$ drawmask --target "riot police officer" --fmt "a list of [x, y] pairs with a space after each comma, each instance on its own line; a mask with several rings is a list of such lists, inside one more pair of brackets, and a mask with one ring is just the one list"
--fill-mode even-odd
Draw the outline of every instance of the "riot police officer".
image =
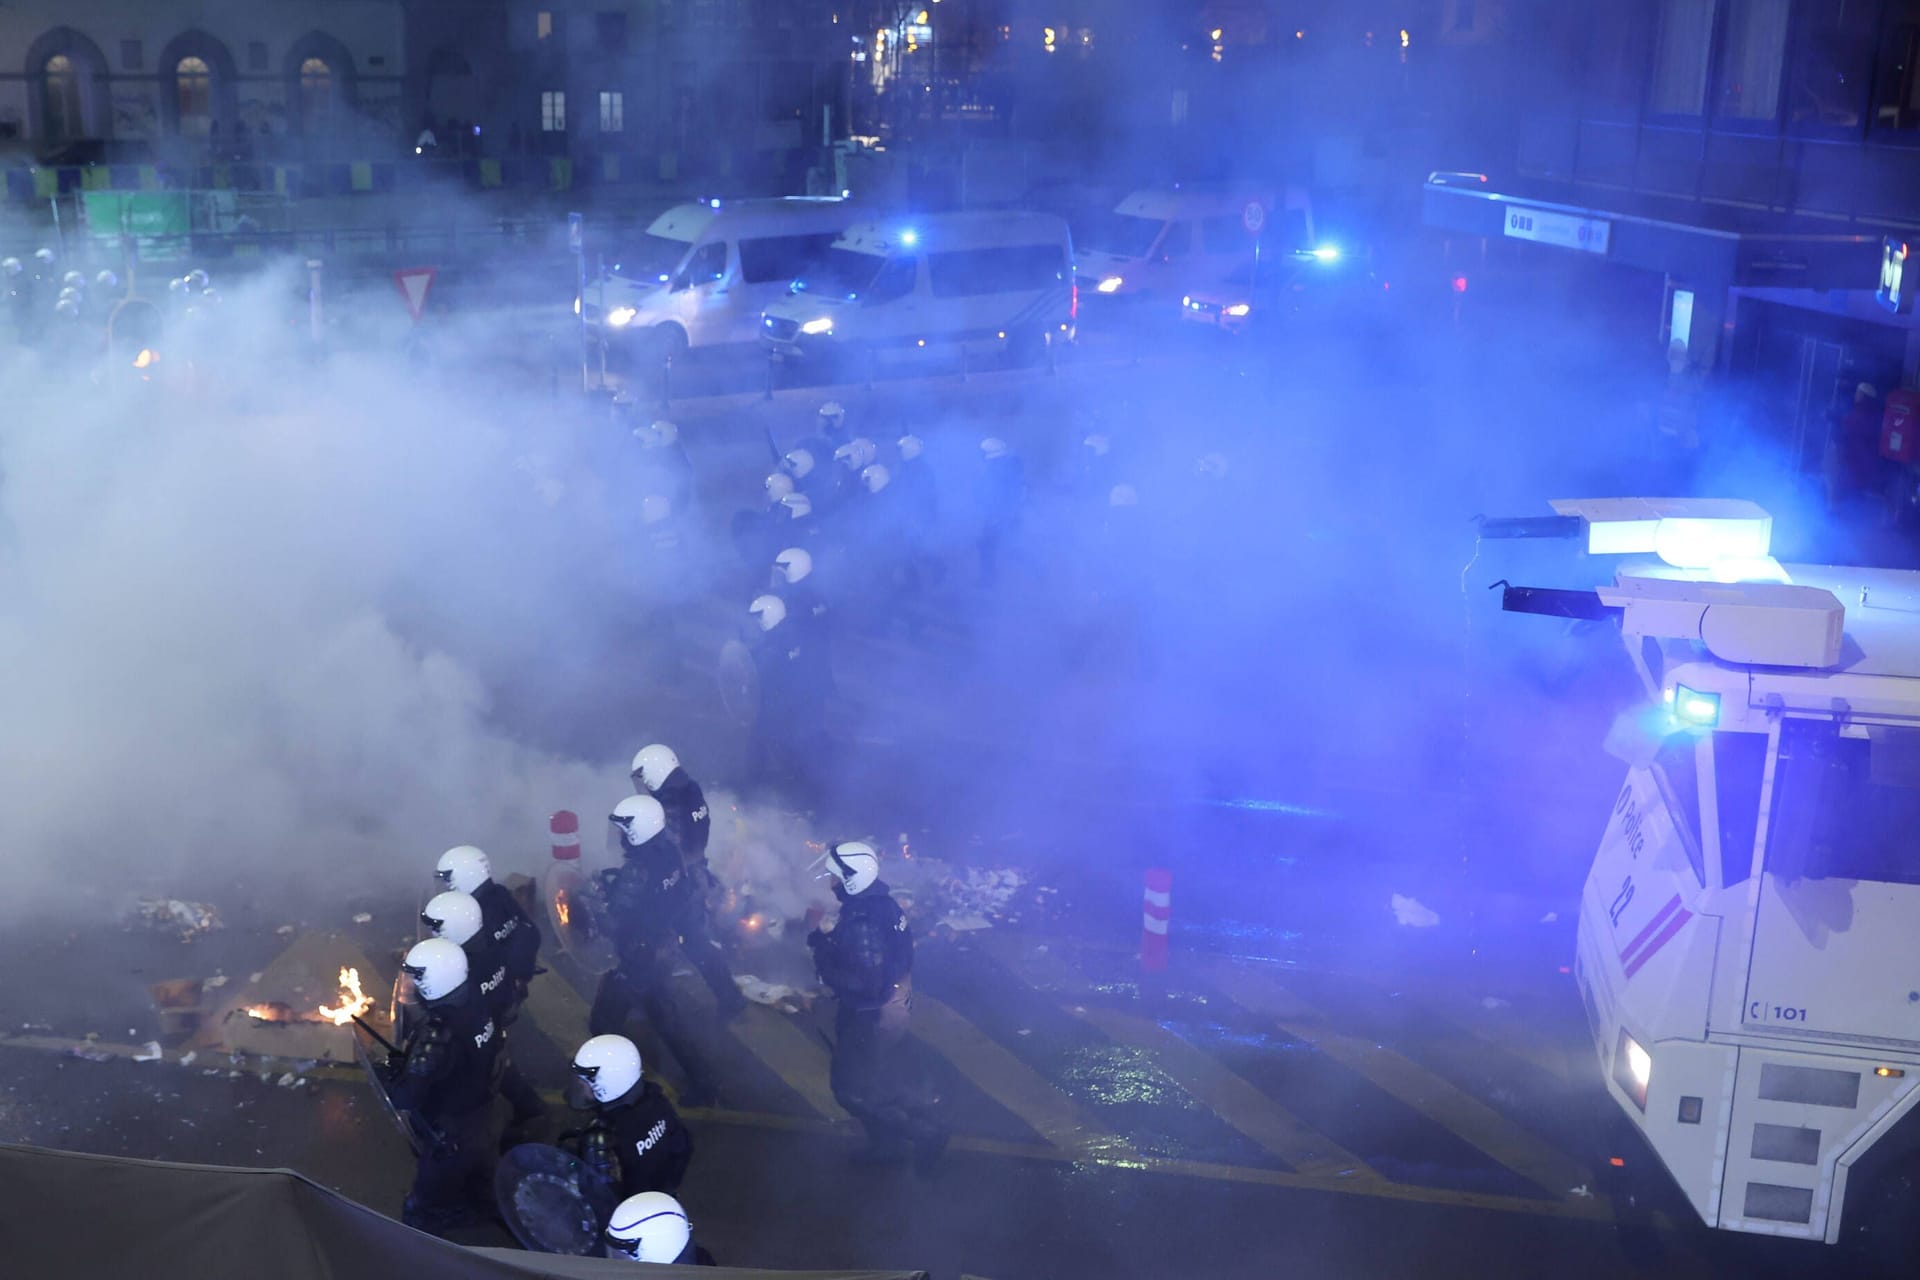
[[544, 1116], [545, 1106], [538, 1093], [513, 1062], [505, 1041], [507, 1029], [518, 1015], [523, 989], [513, 981], [506, 950], [484, 932], [483, 909], [473, 896], [459, 890], [448, 890], [431, 899], [421, 912], [421, 921], [435, 937], [456, 943], [466, 954], [470, 979], [493, 1014], [501, 1037], [499, 1088], [513, 1110], [513, 1123], [503, 1141], [503, 1146], [515, 1145], [527, 1128]]
[[663, 1192], [646, 1192], [629, 1198], [616, 1207], [603, 1234], [607, 1255], [642, 1263], [716, 1266], [714, 1257], [692, 1240], [690, 1221], [678, 1201]]
[[837, 1002], [830, 1082], [836, 1101], [866, 1128], [869, 1143], [862, 1160], [887, 1164], [905, 1157], [910, 1147], [917, 1167], [926, 1171], [944, 1151], [949, 1134], [931, 1118], [933, 1100], [906, 1037], [911, 995], [912, 936], [903, 913], [878, 875], [878, 856], [869, 844], [849, 841], [830, 845], [824, 859], [841, 911], [831, 932], [814, 929], [807, 938], [821, 980], [833, 991]]
[[669, 953], [679, 945], [679, 932], [687, 914], [690, 883], [678, 849], [666, 829], [665, 812], [652, 796], [638, 795], [621, 800], [610, 816], [609, 840], [623, 859], [618, 869], [604, 873], [606, 904], [618, 965], [602, 977], [588, 1020], [592, 1035], [620, 1033], [635, 1002], [685, 1071], [688, 1083], [682, 1097], [690, 1105], [708, 1105], [717, 1096], [708, 1057], [672, 991]]
[[601, 1035], [585, 1041], [573, 1057], [573, 1069], [593, 1100], [594, 1119], [580, 1139], [580, 1156], [622, 1199], [648, 1191], [673, 1192], [680, 1185], [692, 1155], [692, 1140], [683, 1121], [658, 1085], [643, 1078], [641, 1054], [625, 1036]]
[[655, 743], [641, 749], [632, 761], [632, 777], [637, 794], [650, 795], [661, 803], [669, 831], [689, 876], [688, 909], [680, 928], [680, 948], [713, 993], [722, 1020], [731, 1019], [746, 1007], [720, 948], [711, 935], [709, 915], [710, 900], [718, 888], [706, 857], [711, 821], [710, 807], [702, 790], [669, 747]]
[[413, 1183], [404, 1203], [403, 1222], [434, 1235], [483, 1220], [492, 1213], [492, 1178], [495, 1148], [491, 1127], [491, 1110], [502, 1038], [490, 1008], [470, 980], [466, 953], [447, 939], [429, 938], [414, 945], [401, 964], [422, 1005], [421, 1016], [400, 1049], [388, 1059], [385, 1082], [394, 1105], [412, 1115], [422, 1146]]
[[482, 929], [494, 945], [502, 950], [510, 983], [516, 988], [514, 1007], [525, 1001], [528, 986], [537, 969], [537, 958], [542, 939], [537, 925], [505, 886], [492, 879], [489, 857], [476, 846], [464, 845], [447, 850], [436, 864], [436, 876], [444, 887], [470, 894], [482, 908]]

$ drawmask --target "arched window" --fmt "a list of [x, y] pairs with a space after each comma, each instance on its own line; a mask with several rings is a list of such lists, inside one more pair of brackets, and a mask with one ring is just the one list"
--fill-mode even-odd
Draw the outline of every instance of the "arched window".
[[334, 77], [330, 65], [320, 57], [308, 57], [300, 64], [298, 83], [300, 120], [303, 128], [309, 131], [324, 128], [330, 121], [336, 99]]
[[204, 136], [210, 132], [212, 120], [212, 76], [208, 64], [198, 56], [188, 56], [179, 60], [174, 69], [178, 108], [179, 129], [182, 134]]
[[64, 53], [49, 58], [44, 65], [45, 91], [43, 120], [45, 137], [50, 142], [66, 141], [82, 136], [84, 132], [79, 76], [71, 59]]

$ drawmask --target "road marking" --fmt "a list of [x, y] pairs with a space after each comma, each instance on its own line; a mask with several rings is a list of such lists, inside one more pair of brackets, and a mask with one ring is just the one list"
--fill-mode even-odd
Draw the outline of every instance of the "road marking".
[[1156, 1067], [1225, 1123], [1303, 1174], [1329, 1178], [1381, 1178], [1364, 1160], [1301, 1121], [1289, 1110], [1202, 1049], [1153, 1020], [1109, 1008], [1071, 1003], [1073, 995], [1085, 985], [1086, 978], [1050, 949], [1030, 948], [1004, 935], [985, 939], [983, 944], [1007, 969], [1059, 997], [1062, 1007], [1113, 1040], [1148, 1054]]
[[528, 992], [522, 1011], [551, 1042], [569, 1057], [588, 1037], [590, 1013], [589, 1003], [558, 973], [550, 969], [534, 976], [528, 984]]
[[950, 1007], [918, 991], [913, 998], [912, 1030], [919, 1038], [959, 1069], [972, 1083], [1021, 1120], [1053, 1146], [1083, 1157], [1132, 1166], [1143, 1158], [1124, 1140], [1093, 1122], [1074, 1101]]
[[802, 1029], [790, 1016], [757, 1004], [751, 1005], [726, 1026], [730, 1034], [781, 1079], [818, 1114], [836, 1122], [851, 1119], [833, 1097], [830, 1082], [830, 1060], [825, 1043]]
[[1264, 975], [1257, 977], [1237, 968], [1214, 967], [1209, 970], [1215, 985], [1242, 1007], [1274, 1019], [1282, 1030], [1348, 1067], [1502, 1164], [1555, 1196], [1567, 1198], [1575, 1187], [1591, 1185], [1594, 1176], [1589, 1169], [1462, 1090], [1387, 1047], [1349, 1036], [1335, 1029], [1326, 1015]]
[[1075, 1006], [1071, 1011], [1111, 1039], [1147, 1053], [1157, 1067], [1224, 1122], [1303, 1174], [1326, 1178], [1377, 1178], [1381, 1176], [1361, 1159], [1300, 1121], [1296, 1116], [1201, 1049], [1154, 1021], [1103, 1008]]
[[[1139, 1171], [1219, 1181], [1340, 1194], [1561, 1219], [1610, 1221], [1611, 1208], [1605, 1199], [1548, 1201], [1466, 1192], [1362, 1178], [1332, 1180], [1303, 1174], [1148, 1156], [1129, 1151], [1124, 1159], [1105, 1157], [1084, 1150], [957, 1135], [949, 1142], [952, 1150], [1018, 1159], [1073, 1163], [1085, 1160], [1118, 1171]], [[682, 1115], [691, 1120], [851, 1140], [859, 1135], [851, 1126], [822, 1119], [716, 1109], [683, 1108]], [[117, 1057], [132, 1057], [141, 1047], [33, 1035], [0, 1035], [0, 1048], [69, 1055], [77, 1048], [93, 1048]], [[365, 1075], [349, 1068], [322, 1065], [306, 1073], [311, 1083], [364, 1087]], [[187, 1070], [214, 1069], [198, 1063], [183, 1069], [170, 1057], [152, 1065]], [[564, 1094], [548, 1090], [541, 1096], [552, 1105], [564, 1105]], [[916, 996], [916, 1008], [925, 998]]]

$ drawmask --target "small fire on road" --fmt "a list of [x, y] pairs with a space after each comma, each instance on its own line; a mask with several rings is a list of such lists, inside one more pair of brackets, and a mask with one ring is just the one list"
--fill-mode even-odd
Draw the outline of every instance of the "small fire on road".
[[335, 1006], [320, 1005], [310, 1013], [297, 1011], [281, 1000], [245, 1006], [244, 1011], [249, 1018], [257, 1022], [276, 1024], [307, 1022], [344, 1026], [356, 1017], [366, 1014], [373, 1006], [373, 997], [364, 993], [358, 968], [342, 968], [339, 972], [339, 1003]]

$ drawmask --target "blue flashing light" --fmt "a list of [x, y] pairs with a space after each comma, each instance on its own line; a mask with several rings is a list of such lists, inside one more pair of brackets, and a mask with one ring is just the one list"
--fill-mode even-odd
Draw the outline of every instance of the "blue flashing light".
[[1337, 261], [1341, 255], [1340, 249], [1334, 245], [1323, 245], [1315, 248], [1311, 252], [1313, 257], [1320, 262], [1325, 263]]
[[917, 232], [911, 229], [907, 229], [902, 232], [900, 237], [902, 244], [910, 247], [916, 245], [918, 239]]
[[1675, 718], [1683, 724], [1701, 728], [1711, 728], [1717, 725], [1720, 712], [1721, 694], [1694, 690], [1682, 685], [1676, 685], [1672, 699], [1672, 707]]
[[717, 211], [721, 206], [721, 201], [717, 198], [709, 199], [709, 207]]

